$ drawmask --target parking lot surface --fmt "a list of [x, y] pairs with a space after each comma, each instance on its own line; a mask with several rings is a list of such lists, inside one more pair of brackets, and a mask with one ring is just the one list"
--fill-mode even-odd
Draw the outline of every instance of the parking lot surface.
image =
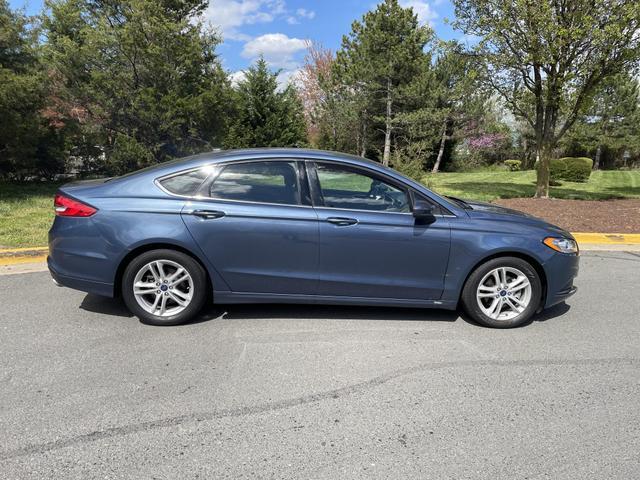
[[565, 304], [539, 315], [530, 326], [512, 330], [490, 330], [470, 324], [455, 313], [446, 311], [314, 306], [237, 306], [208, 308], [199, 322], [179, 327], [158, 328], [143, 325], [127, 313], [121, 303], [53, 286], [47, 273], [30, 273], [0, 277], [0, 478], [395, 478], [441, 479], [588, 478], [639, 478], [640, 464], [640, 254], [601, 252], [583, 255], [577, 294]]

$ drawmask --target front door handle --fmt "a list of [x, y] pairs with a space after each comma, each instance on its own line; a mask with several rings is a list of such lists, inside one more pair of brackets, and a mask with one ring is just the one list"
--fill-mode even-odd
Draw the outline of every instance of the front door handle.
[[358, 220], [353, 218], [339, 217], [330, 217], [325, 220], [328, 222], [338, 226], [347, 226], [354, 225], [358, 223]]
[[216, 219], [224, 217], [226, 213], [222, 211], [212, 210], [193, 210], [193, 211], [189, 213], [193, 215], [205, 219]]

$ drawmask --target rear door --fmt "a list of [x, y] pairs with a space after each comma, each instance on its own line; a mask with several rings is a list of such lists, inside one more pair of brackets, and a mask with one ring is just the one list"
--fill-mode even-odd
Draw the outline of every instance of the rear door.
[[318, 224], [317, 215], [311, 206], [304, 171], [297, 161], [284, 159], [237, 162], [216, 166], [211, 178], [200, 188], [201, 197], [192, 199], [185, 207], [182, 216], [189, 230], [200, 247], [233, 292], [256, 293], [314, 294], [317, 286], [318, 252]]
[[441, 297], [450, 249], [450, 229], [445, 216], [436, 215], [432, 223], [417, 222], [411, 212], [412, 192], [392, 179], [367, 169], [331, 162], [307, 162], [314, 201], [320, 224], [320, 259], [318, 293], [322, 295], [381, 298], [435, 300]]

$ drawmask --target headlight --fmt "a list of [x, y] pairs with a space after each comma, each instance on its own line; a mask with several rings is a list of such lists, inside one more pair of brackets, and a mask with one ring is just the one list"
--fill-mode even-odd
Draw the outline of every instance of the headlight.
[[556, 251], [567, 254], [578, 254], [579, 251], [578, 246], [576, 241], [566, 238], [548, 237], [543, 240], [544, 244], [550, 248]]

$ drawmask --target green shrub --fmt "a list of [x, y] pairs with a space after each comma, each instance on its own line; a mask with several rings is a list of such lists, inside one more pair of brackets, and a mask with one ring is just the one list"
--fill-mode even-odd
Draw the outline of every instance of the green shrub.
[[593, 163], [592, 159], [584, 157], [566, 157], [558, 159], [551, 159], [550, 173], [551, 179], [557, 181], [561, 180], [573, 182], [587, 182], [591, 174]]
[[410, 178], [420, 182], [423, 176], [427, 173], [424, 167], [423, 159], [418, 156], [412, 156], [403, 151], [404, 152], [397, 152], [392, 159], [392, 167], [396, 170]]
[[517, 171], [521, 170], [521, 167], [522, 163], [520, 160], [510, 159], [511, 160], [506, 160], [504, 161], [504, 165], [506, 166], [509, 171]]

